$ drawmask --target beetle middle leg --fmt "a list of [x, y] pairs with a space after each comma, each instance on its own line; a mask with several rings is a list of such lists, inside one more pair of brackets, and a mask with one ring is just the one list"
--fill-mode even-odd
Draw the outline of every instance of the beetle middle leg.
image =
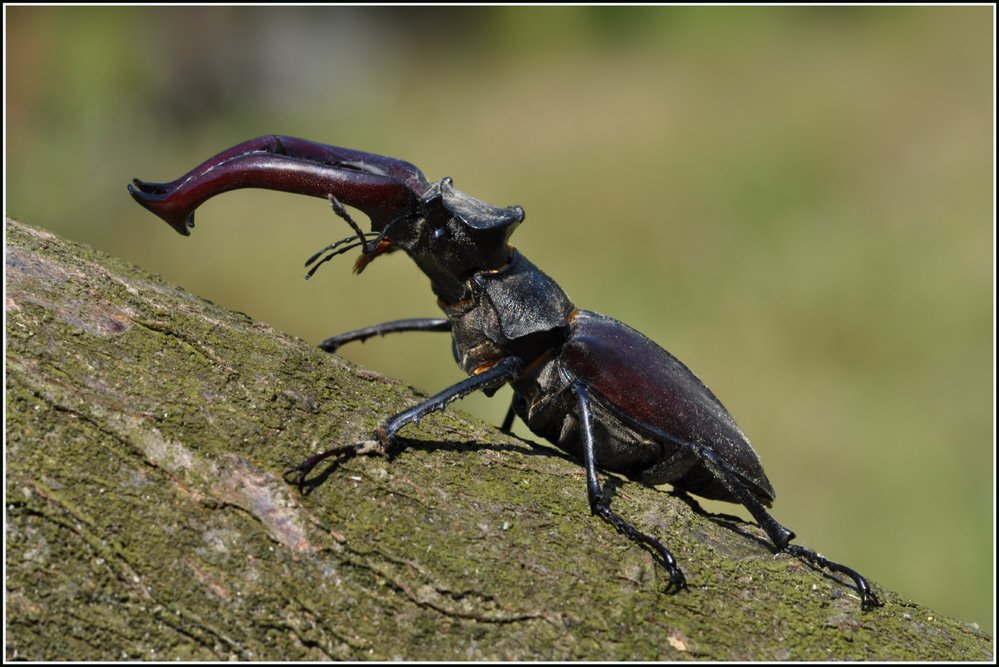
[[686, 586], [685, 578], [670, 551], [654, 538], [634, 528], [611, 510], [608, 505], [602, 503], [603, 495], [597, 476], [596, 466], [595, 439], [593, 429], [593, 416], [589, 396], [584, 382], [578, 381], [572, 385], [572, 391], [578, 397], [583, 437], [584, 464], [586, 469], [588, 498], [592, 514], [597, 514], [607, 521], [619, 531], [635, 541], [648, 546], [660, 556], [669, 575], [667, 590], [672, 587], [678, 591]]

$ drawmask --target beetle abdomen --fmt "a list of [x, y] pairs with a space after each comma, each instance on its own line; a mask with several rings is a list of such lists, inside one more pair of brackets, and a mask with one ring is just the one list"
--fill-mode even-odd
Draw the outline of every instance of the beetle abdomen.
[[[581, 310], [571, 323], [571, 331], [562, 351], [561, 360], [569, 374], [585, 382], [597, 401], [615, 413], [625, 425], [663, 442], [663, 458], [672, 455], [679, 447], [702, 446], [714, 453], [735, 472], [764, 503], [769, 505], [775, 497], [774, 491], [750, 442], [718, 399], [690, 370], [671, 354], [641, 333], [610, 317]], [[668, 479], [668, 470], [659, 474], [660, 479], [645, 479], [651, 483], [671, 483], [676, 487], [707, 498], [738, 502], [711, 473], [697, 462], [676, 479]]]

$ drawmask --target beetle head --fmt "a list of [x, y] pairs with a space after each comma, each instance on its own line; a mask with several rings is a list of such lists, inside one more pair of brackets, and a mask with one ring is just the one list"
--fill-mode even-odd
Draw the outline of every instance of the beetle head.
[[452, 302], [466, 298], [464, 283], [475, 273], [499, 270], [510, 261], [509, 237], [524, 219], [524, 210], [518, 206], [507, 208], [496, 207], [453, 188], [448, 177], [432, 186], [424, 200], [424, 214], [417, 237], [405, 249], [431, 281], [436, 294], [445, 301]]
[[412, 213], [399, 217], [384, 228], [380, 242], [373, 252], [361, 256], [355, 268], [360, 271], [379, 254], [398, 249], [405, 250], [430, 280], [437, 296], [446, 302], [453, 303], [468, 297], [466, 283], [473, 274], [501, 269], [510, 261], [509, 237], [524, 219], [524, 210], [518, 206], [507, 208], [496, 207], [453, 188], [449, 177], [430, 186]]

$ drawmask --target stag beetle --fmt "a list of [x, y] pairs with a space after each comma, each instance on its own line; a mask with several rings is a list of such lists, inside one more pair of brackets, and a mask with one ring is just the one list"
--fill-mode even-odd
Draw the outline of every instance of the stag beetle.
[[[176, 181], [157, 185], [135, 179], [128, 189], [133, 199], [186, 236], [194, 225], [194, 211], [204, 201], [223, 192], [243, 188], [262, 188], [327, 198], [335, 211], [356, 233], [323, 249], [306, 262], [309, 278], [322, 263], [358, 247], [362, 250], [354, 271], [359, 273], [379, 255], [403, 249], [426, 275], [447, 319], [399, 320], [351, 332], [325, 340], [319, 347], [332, 353], [342, 344], [392, 332], [423, 330], [452, 332], [454, 358], [471, 377], [380, 423], [369, 441], [331, 448], [287, 472], [301, 485], [315, 465], [330, 456], [386, 453], [396, 449], [399, 429], [479, 389], [490, 395], [507, 382], [516, 393], [502, 428], [508, 431], [516, 414], [534, 433], [584, 461], [590, 510], [632, 539], [654, 550], [669, 575], [667, 590], [684, 588], [686, 581], [672, 554], [656, 539], [634, 528], [608, 507], [597, 476], [598, 467], [653, 485], [669, 483], [677, 490], [745, 506], [777, 547], [827, 570], [849, 576], [856, 584], [864, 610], [881, 604], [867, 580], [855, 571], [790, 542], [796, 536], [767, 513], [776, 495], [753, 446], [714, 394], [682, 363], [643, 334], [610, 317], [577, 308], [558, 284], [507, 242], [526, 215], [521, 207], [497, 208], [454, 189], [449, 178], [431, 184], [417, 167], [404, 161], [284, 136], [266, 136], [242, 143], [214, 157]], [[363, 232], [342, 205], [358, 208], [371, 219], [371, 232]]]

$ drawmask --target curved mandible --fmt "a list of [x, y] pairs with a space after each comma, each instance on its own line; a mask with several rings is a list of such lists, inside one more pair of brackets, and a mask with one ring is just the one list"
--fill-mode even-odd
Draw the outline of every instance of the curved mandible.
[[262, 188], [326, 198], [330, 194], [344, 203], [359, 209], [371, 218], [373, 230], [380, 231], [391, 221], [413, 210], [418, 200], [430, 187], [422, 173], [410, 163], [369, 153], [325, 145], [294, 138], [273, 135], [244, 142], [213, 157], [181, 178], [169, 183], [147, 183], [135, 178], [127, 190], [137, 202], [163, 219], [181, 234], [188, 235], [196, 208], [213, 196], [240, 188]]

